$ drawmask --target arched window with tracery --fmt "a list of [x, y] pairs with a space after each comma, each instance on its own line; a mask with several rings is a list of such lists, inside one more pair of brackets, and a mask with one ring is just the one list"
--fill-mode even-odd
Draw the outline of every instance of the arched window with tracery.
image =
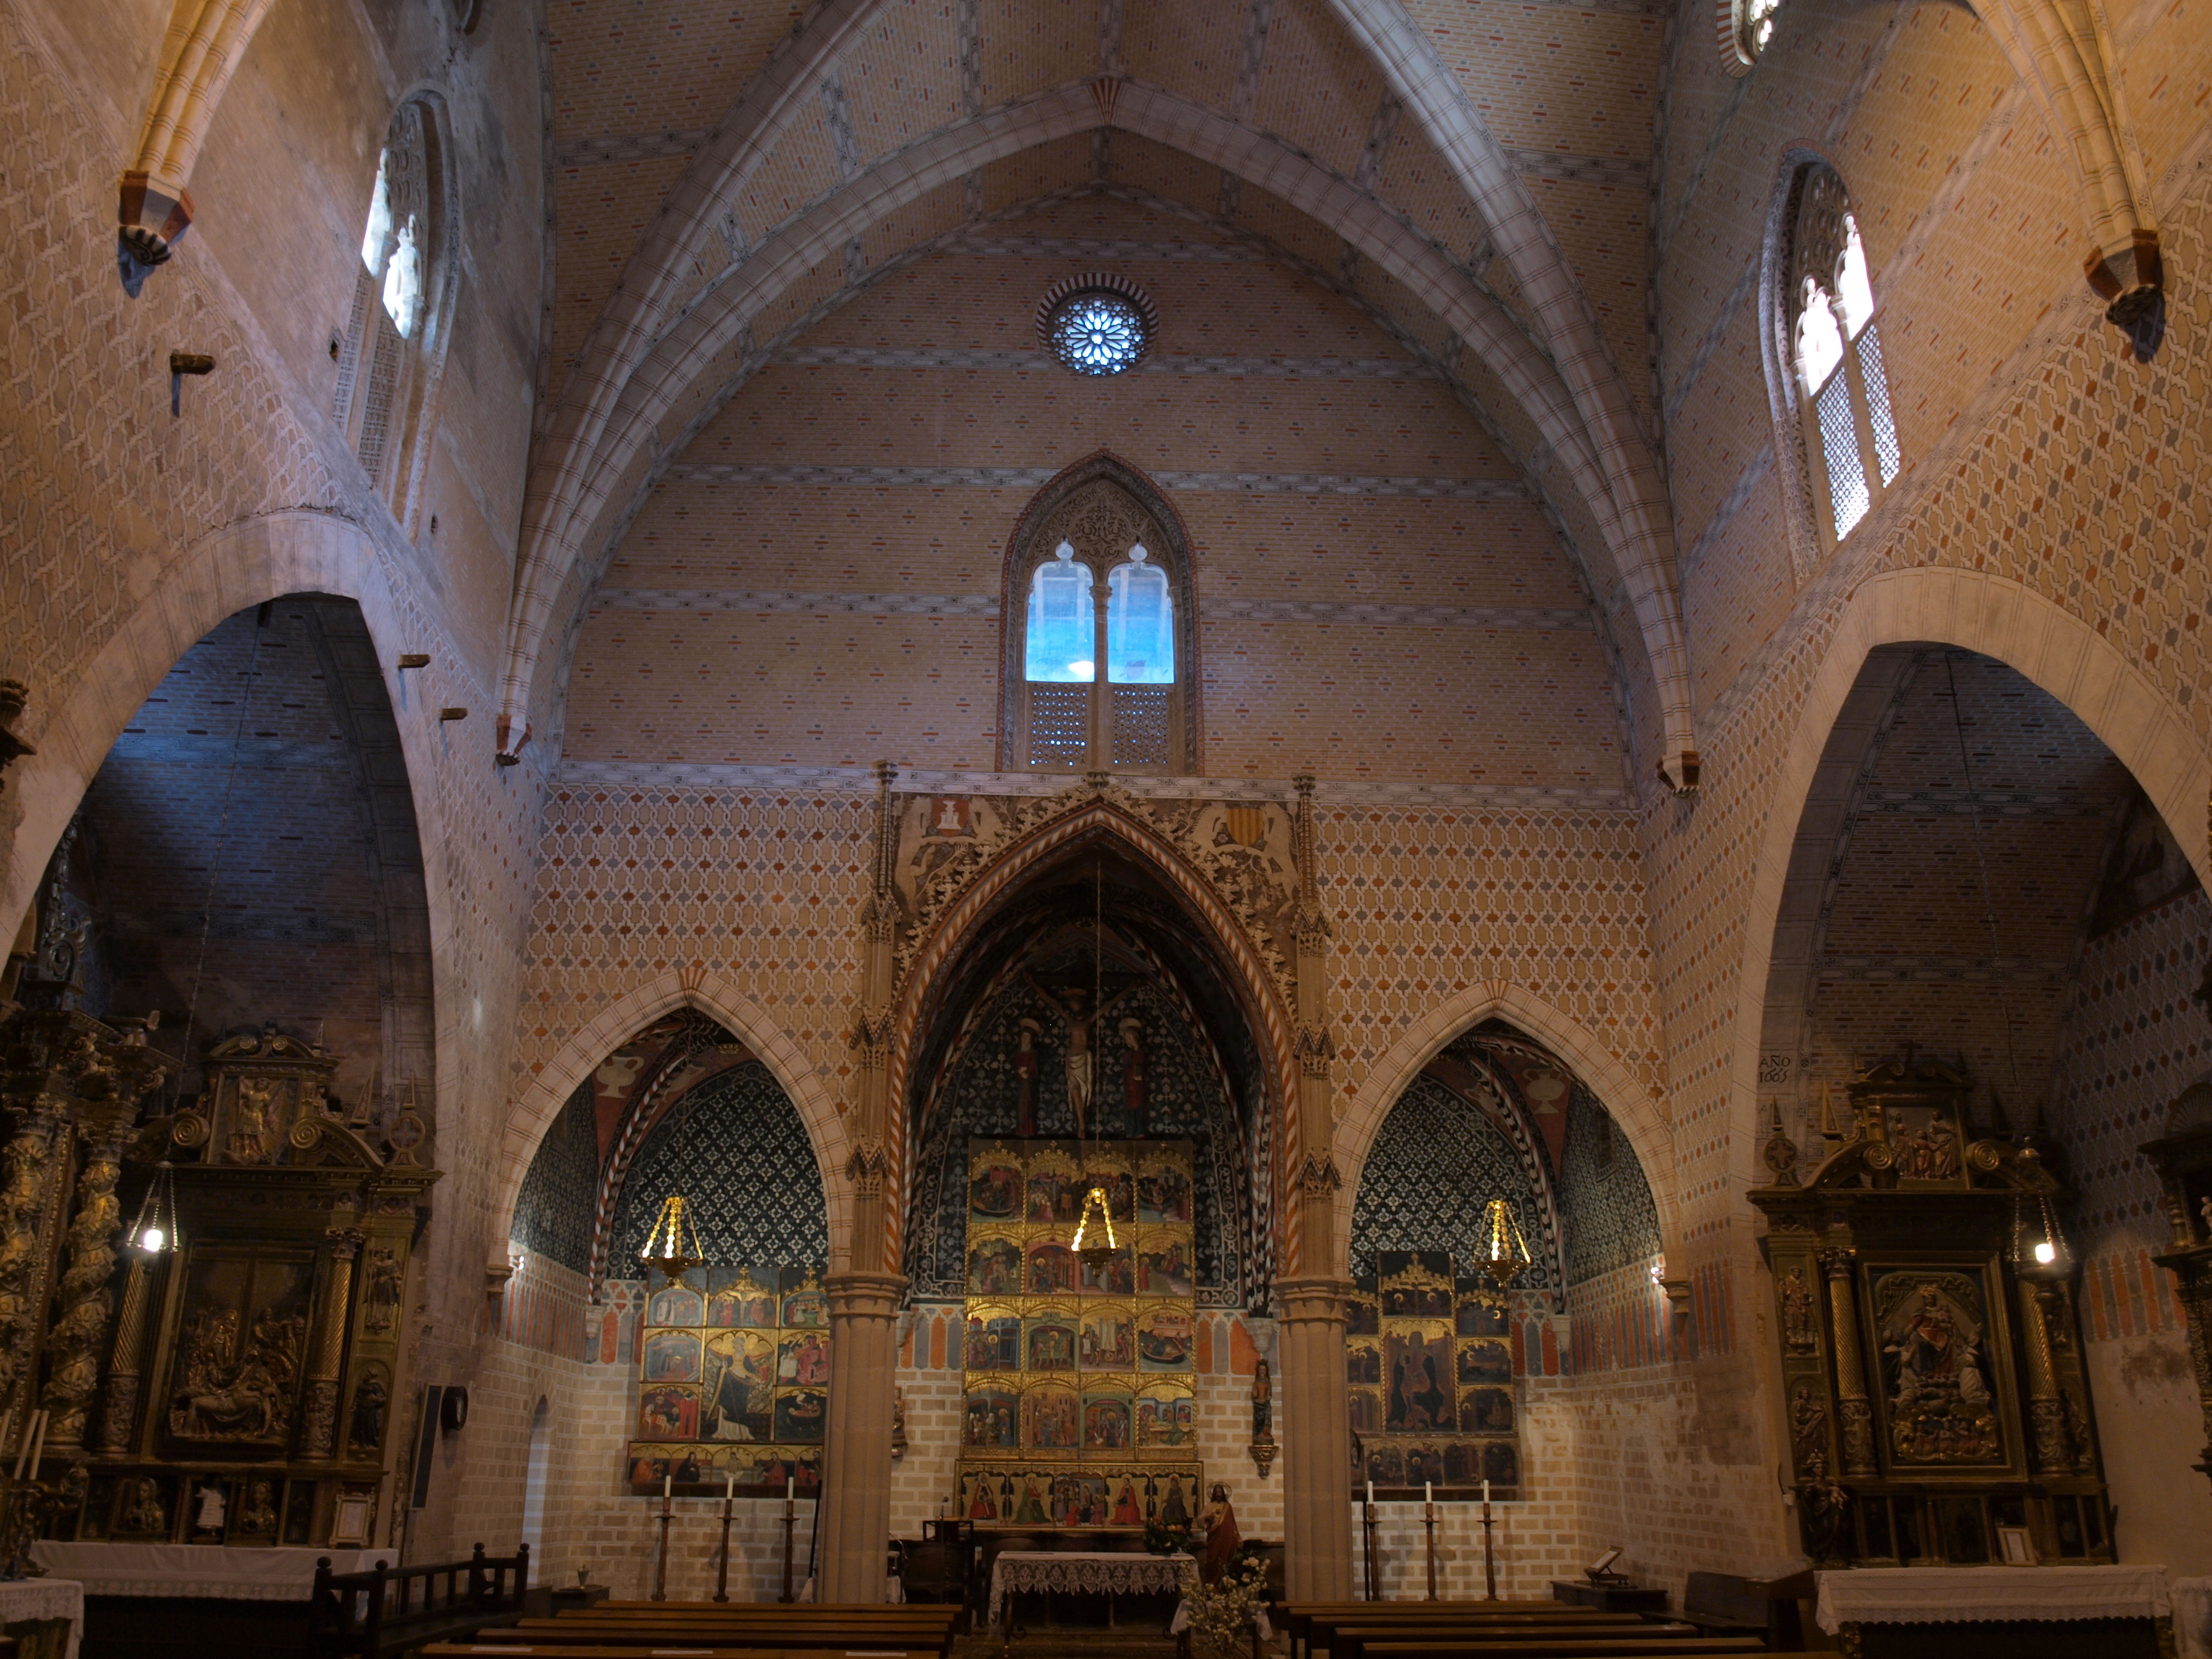
[[1784, 204], [1776, 320], [1789, 384], [1782, 401], [1794, 411], [1801, 434], [1814, 518], [1822, 544], [1832, 548], [1850, 534], [1901, 471], [1901, 452], [1880, 343], [1875, 297], [1861, 236], [1843, 182], [1832, 168], [1817, 161], [1797, 171]]
[[439, 113], [427, 99], [415, 97], [398, 107], [381, 152], [365, 222], [348, 331], [340, 345], [332, 412], [345, 428], [367, 473], [410, 534], [420, 495], [424, 433], [428, 432], [450, 312], [449, 216], [452, 198]]
[[1183, 773], [1195, 770], [1196, 743], [1190, 686], [1194, 638], [1187, 552], [1172, 514], [1139, 482], [1102, 473], [1054, 483], [1024, 517], [1008, 563], [1004, 753], [1012, 769], [1082, 772]]

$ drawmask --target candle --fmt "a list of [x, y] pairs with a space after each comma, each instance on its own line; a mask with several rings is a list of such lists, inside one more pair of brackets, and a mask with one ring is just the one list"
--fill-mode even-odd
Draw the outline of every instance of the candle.
[[1486, 1507], [1491, 1500], [1491, 1481], [1486, 1478], [1483, 1482], [1483, 1501]]
[[1374, 1503], [1374, 1491], [1371, 1477], [1365, 1481], [1365, 1502], [1370, 1505]]
[[663, 1493], [665, 1504], [670, 1498], [672, 1492], [672, 1474], [664, 1473], [664, 1487]]
[[733, 1496], [733, 1471], [726, 1468], [725, 1474], [726, 1484], [726, 1507]]
[[795, 1476], [787, 1474], [787, 1503], [793, 1501], [795, 1496]]
[[1425, 1480], [1424, 1484], [1425, 1492], [1425, 1503], [1433, 1505], [1433, 1498], [1432, 1482]]

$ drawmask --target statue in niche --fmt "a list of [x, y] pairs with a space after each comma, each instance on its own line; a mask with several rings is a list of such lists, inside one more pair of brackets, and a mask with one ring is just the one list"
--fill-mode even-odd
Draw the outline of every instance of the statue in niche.
[[242, 1077], [238, 1084], [233, 1126], [228, 1139], [228, 1152], [234, 1161], [246, 1164], [260, 1163], [268, 1154], [270, 1136], [275, 1120], [275, 1084], [264, 1079]]
[[1035, 1042], [1042, 1027], [1034, 1018], [1024, 1018], [1018, 1022], [1020, 1032], [1013, 1063], [1019, 1086], [1018, 1103], [1018, 1134], [1023, 1138], [1034, 1138], [1037, 1133], [1036, 1109], [1039, 1060]]
[[402, 1276], [396, 1254], [389, 1249], [378, 1247], [370, 1250], [366, 1267], [364, 1329], [370, 1334], [388, 1334], [395, 1324], [402, 1292]]
[[1115, 994], [1086, 1013], [1084, 1006], [1087, 994], [1081, 986], [1071, 987], [1058, 997], [1025, 973], [1024, 977], [1037, 994], [1060, 1016], [1066, 1032], [1066, 1093], [1078, 1139], [1087, 1138], [1097, 1082], [1097, 1057], [1092, 1048], [1092, 1033], [1103, 1017], [1131, 994], [1134, 988]]
[[1146, 1111], [1148, 1051], [1145, 1041], [1144, 1028], [1139, 1020], [1133, 1017], [1122, 1018], [1118, 1028], [1127, 1051], [1124, 1059], [1124, 1086], [1127, 1134], [1133, 1138], [1143, 1138], [1147, 1134]]
[[124, 1512], [124, 1527], [128, 1531], [138, 1534], [166, 1534], [168, 1530], [168, 1517], [158, 1483], [151, 1478], [143, 1478], [130, 1485], [134, 1489]]
[[349, 1435], [349, 1446], [372, 1452], [381, 1445], [389, 1394], [382, 1380], [374, 1374], [364, 1378], [356, 1389], [350, 1416]]
[[1922, 1283], [1916, 1301], [1885, 1321], [1883, 1352], [1893, 1365], [1890, 1402], [1893, 1455], [1900, 1462], [1917, 1463], [1986, 1462], [1999, 1455], [1999, 1436], [1978, 1326], [1960, 1317], [1936, 1283]]
[[1781, 1305], [1784, 1341], [1792, 1352], [1809, 1352], [1815, 1345], [1812, 1291], [1800, 1269], [1792, 1267], [1777, 1286]]
[[1791, 1411], [1791, 1431], [1795, 1465], [1801, 1480], [1812, 1480], [1820, 1479], [1826, 1473], [1826, 1413], [1813, 1383], [1801, 1381], [1794, 1393]]
[[270, 1480], [257, 1477], [248, 1483], [245, 1504], [237, 1522], [240, 1531], [246, 1535], [264, 1535], [275, 1533], [277, 1520], [275, 1506], [273, 1484]]
[[1256, 1360], [1251, 1392], [1253, 1440], [1256, 1444], [1272, 1440], [1272, 1376], [1268, 1361], [1263, 1357]]

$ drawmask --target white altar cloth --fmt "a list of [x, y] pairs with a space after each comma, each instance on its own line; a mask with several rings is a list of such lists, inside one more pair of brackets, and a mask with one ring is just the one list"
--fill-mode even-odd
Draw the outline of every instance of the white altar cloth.
[[2161, 1617], [2172, 1610], [2163, 1565], [2119, 1565], [1863, 1569], [1818, 1572], [1815, 1619], [1821, 1629], [1833, 1635], [1847, 1622], [1863, 1623], [2040, 1620]]
[[48, 1571], [80, 1582], [85, 1595], [185, 1597], [305, 1601], [310, 1599], [318, 1559], [327, 1556], [336, 1573], [372, 1570], [380, 1559], [397, 1565], [398, 1551], [237, 1547], [40, 1540], [31, 1545], [33, 1559]]
[[1179, 1592], [1196, 1577], [1196, 1563], [1188, 1555], [1160, 1556], [1136, 1552], [1079, 1552], [1005, 1551], [997, 1555], [993, 1572], [988, 1625], [994, 1628], [1000, 1625], [1006, 1597], [1015, 1593], [1047, 1592], [1131, 1595]]
[[2179, 1659], [2212, 1659], [2212, 1577], [2184, 1577], [2169, 1581]]
[[36, 1620], [68, 1619], [70, 1622], [66, 1659], [76, 1659], [83, 1627], [83, 1585], [71, 1579], [51, 1577], [0, 1582], [0, 1624]]

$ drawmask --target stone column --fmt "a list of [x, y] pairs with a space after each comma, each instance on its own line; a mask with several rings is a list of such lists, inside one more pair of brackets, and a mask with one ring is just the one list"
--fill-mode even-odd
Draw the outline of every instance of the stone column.
[[1328, 1023], [1327, 960], [1330, 928], [1317, 891], [1318, 850], [1313, 820], [1313, 776], [1301, 774], [1291, 823], [1298, 890], [1292, 925], [1296, 951], [1297, 1098], [1285, 1106], [1293, 1114], [1304, 1153], [1295, 1191], [1288, 1195], [1297, 1221], [1296, 1272], [1276, 1281], [1282, 1312], [1282, 1372], [1286, 1419], [1284, 1448], [1287, 1594], [1294, 1601], [1344, 1600], [1352, 1593], [1351, 1447], [1345, 1352], [1346, 1297], [1352, 1287], [1339, 1273], [1334, 1205], [1342, 1181], [1333, 1162], [1332, 1040]]
[[817, 1601], [879, 1603], [885, 1595], [896, 1314], [907, 1284], [891, 1255], [886, 1187], [893, 1164], [887, 1148], [891, 1117], [888, 1068], [895, 965], [893, 953], [901, 908], [894, 880], [897, 836], [890, 787], [896, 769], [879, 762], [872, 893], [863, 910], [864, 951], [860, 1012], [850, 1040], [857, 1060], [852, 1155], [847, 1167], [851, 1194], [848, 1267], [825, 1279], [832, 1325], [831, 1375], [820, 1513]]
[[818, 1601], [834, 1603], [875, 1603], [885, 1598], [885, 1557], [890, 1535], [889, 1517], [897, 1314], [907, 1280], [896, 1273], [855, 1272], [832, 1275], [825, 1281], [832, 1338], [832, 1381], [826, 1432], [826, 1465], [819, 1523]]
[[334, 1455], [341, 1370], [349, 1323], [354, 1262], [364, 1240], [359, 1230], [342, 1229], [330, 1233], [331, 1267], [302, 1403], [301, 1455], [320, 1462]]
[[1838, 1408], [1846, 1474], [1869, 1477], [1878, 1473], [1874, 1445], [1871, 1407], [1864, 1380], [1852, 1277], [1855, 1252], [1847, 1247], [1823, 1250], [1820, 1259], [1828, 1283], [1833, 1355], [1836, 1370]]

